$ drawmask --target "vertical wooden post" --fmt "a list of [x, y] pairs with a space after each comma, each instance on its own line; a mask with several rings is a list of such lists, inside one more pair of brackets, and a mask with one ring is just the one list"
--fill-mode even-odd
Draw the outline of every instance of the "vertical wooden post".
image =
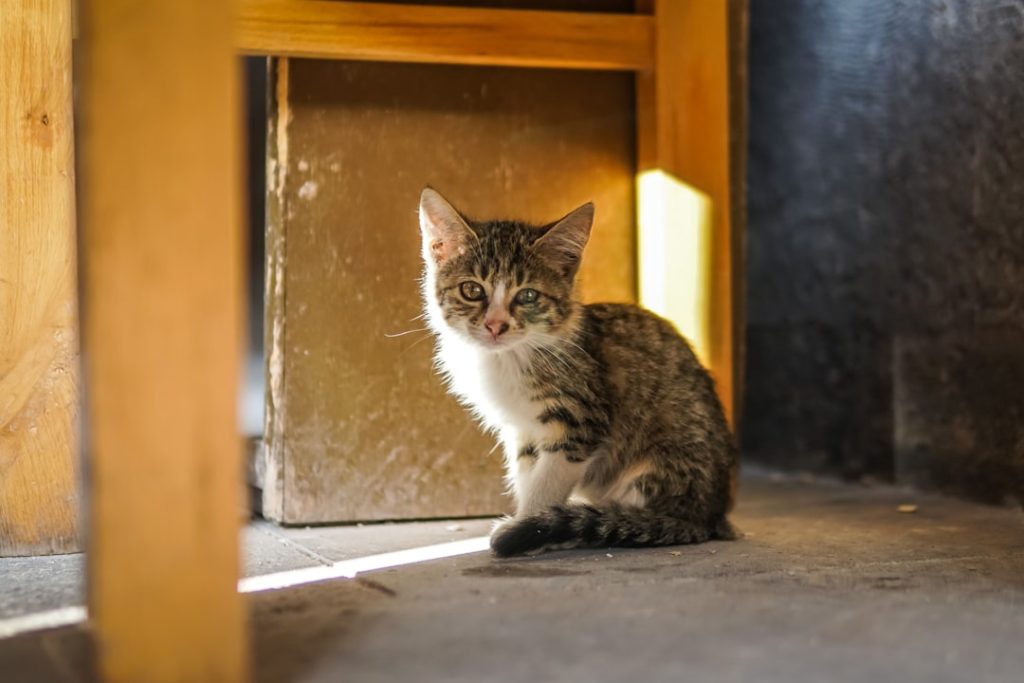
[[0, 556], [71, 552], [78, 549], [77, 443], [74, 429], [78, 400], [78, 358], [75, 314], [74, 181], [71, 72], [71, 0], [9, 0], [0, 4], [0, 255]]
[[[667, 297], [688, 297], [696, 319], [690, 336], [715, 376], [720, 396], [731, 421], [734, 415], [733, 298], [730, 156], [730, 31], [730, 3], [726, 0], [640, 0], [638, 10], [652, 13], [655, 20], [655, 55], [653, 71], [637, 73], [638, 170], [641, 180], [638, 192], [642, 270], [647, 266], [643, 262], [645, 236], [649, 254], [667, 254], [670, 262], [692, 257], [692, 267], [702, 271], [679, 279], [679, 273], [668, 273], [657, 287], [679, 287], [682, 281], [696, 290], [668, 292]], [[695, 255], [671, 254], [673, 242], [686, 244], [703, 252]], [[678, 231], [707, 232], [679, 239]], [[644, 284], [641, 280], [641, 300], [645, 300]], [[653, 183], [643, 182], [656, 173]]]
[[243, 605], [237, 593], [241, 450], [236, 430], [236, 408], [242, 344], [243, 243], [240, 218], [239, 69], [232, 41], [233, 6], [224, 0], [82, 0], [80, 7], [82, 53], [81, 184], [83, 360], [85, 369], [90, 508], [88, 572], [89, 608], [94, 625], [101, 678], [111, 683], [243, 681], [246, 677]]

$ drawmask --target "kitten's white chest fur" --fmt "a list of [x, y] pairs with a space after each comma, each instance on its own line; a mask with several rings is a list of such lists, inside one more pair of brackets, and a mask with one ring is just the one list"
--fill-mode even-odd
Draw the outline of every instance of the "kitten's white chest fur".
[[486, 428], [499, 434], [506, 443], [513, 438], [520, 442], [529, 438], [538, 428], [537, 416], [539, 412], [538, 404], [531, 399], [524, 380], [523, 368], [528, 361], [527, 350], [519, 351], [515, 349], [500, 354], [483, 351], [447, 331], [439, 335], [438, 358], [441, 368], [450, 379], [452, 391], [466, 404], [473, 409]]

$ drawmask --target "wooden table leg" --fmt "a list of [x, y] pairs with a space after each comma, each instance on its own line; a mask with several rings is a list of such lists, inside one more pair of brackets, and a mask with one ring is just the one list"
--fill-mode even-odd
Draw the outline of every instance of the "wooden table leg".
[[247, 675], [243, 602], [237, 594], [241, 453], [235, 424], [242, 344], [243, 240], [241, 233], [239, 67], [232, 42], [233, 6], [222, 0], [85, 0], [80, 3], [82, 113], [80, 131], [82, 309], [90, 507], [88, 545], [89, 610], [96, 636], [100, 676], [109, 682], [243, 681]]

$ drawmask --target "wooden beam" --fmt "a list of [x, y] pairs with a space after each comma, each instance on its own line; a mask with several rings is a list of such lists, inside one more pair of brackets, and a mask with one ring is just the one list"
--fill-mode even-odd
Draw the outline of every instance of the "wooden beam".
[[466, 8], [318, 0], [241, 0], [236, 29], [236, 44], [243, 53], [313, 58], [532, 67], [617, 70], [644, 70], [652, 65], [653, 20], [649, 16], [622, 14]]
[[[648, 270], [642, 254], [664, 255], [677, 266], [673, 273], [670, 264], [660, 286], [672, 290], [663, 293], [667, 298], [688, 297], [683, 307], [697, 317], [690, 332], [716, 380], [720, 397], [731, 421], [735, 413], [734, 384], [732, 208], [730, 150], [730, 3], [723, 0], [643, 0], [637, 10], [652, 11], [655, 23], [654, 70], [637, 75], [638, 160], [640, 183], [638, 190], [641, 271]], [[687, 244], [697, 253], [673, 253], [673, 245]], [[681, 288], [680, 274], [695, 288], [688, 291]], [[693, 272], [679, 274], [679, 264], [685, 262]], [[641, 300], [651, 296], [641, 279]]]
[[232, 40], [235, 3], [223, 0], [85, 0], [80, 3], [82, 136], [80, 144], [83, 320], [90, 496], [88, 574], [89, 609], [94, 628], [100, 677], [109, 683], [240, 682], [247, 678], [243, 603], [237, 593], [242, 455], [235, 421], [242, 343], [243, 251], [240, 192], [239, 67]]
[[0, 10], [0, 271], [0, 556], [59, 553], [78, 551], [77, 439], [74, 428], [78, 410], [78, 361], [75, 303], [74, 166], [73, 152], [70, 0], [35, 0], [31, 2], [4, 2]]
[[730, 227], [732, 307], [731, 331], [733, 367], [733, 408], [732, 421], [738, 431], [742, 430], [745, 385], [747, 312], [746, 293], [747, 274], [746, 267], [747, 203], [748, 87], [749, 0], [728, 0], [730, 15], [729, 35], [730, 47], [730, 98], [729, 102], [730, 122]]

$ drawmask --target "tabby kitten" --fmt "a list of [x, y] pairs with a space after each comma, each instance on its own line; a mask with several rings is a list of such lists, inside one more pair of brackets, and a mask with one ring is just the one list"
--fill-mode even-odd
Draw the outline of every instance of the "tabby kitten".
[[437, 360], [451, 390], [504, 445], [508, 481], [515, 496], [516, 514], [497, 525], [490, 539], [495, 555], [508, 556], [558, 548], [667, 545], [736, 538], [728, 519], [738, 454], [710, 377], [672, 324], [636, 306], [621, 304], [582, 304], [574, 297], [574, 281], [592, 226], [594, 206], [586, 203], [555, 223], [538, 227], [516, 221], [474, 221], [463, 216], [434, 189], [422, 191], [419, 211], [425, 272], [423, 283], [427, 320], [438, 341]]

